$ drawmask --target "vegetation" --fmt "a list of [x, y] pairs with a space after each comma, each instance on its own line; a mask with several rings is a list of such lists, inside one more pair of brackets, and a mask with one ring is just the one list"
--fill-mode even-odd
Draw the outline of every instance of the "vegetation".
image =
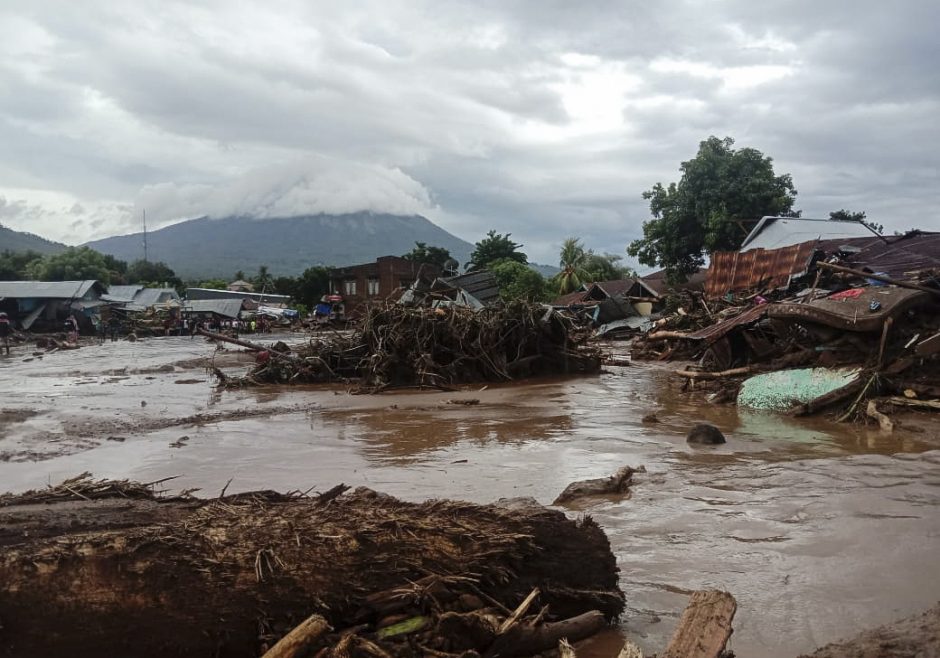
[[866, 221], [866, 212], [862, 211], [856, 212], [841, 209], [834, 212], [829, 212], [830, 220], [853, 221], [857, 221], [862, 223], [870, 228], [879, 234], [883, 234], [884, 230], [883, 224]]
[[109, 286], [111, 280], [111, 275], [106, 261], [103, 255], [87, 247], [71, 247], [60, 253], [42, 257], [29, 263], [26, 268], [26, 278], [43, 281], [83, 280], [92, 279], [98, 280]]
[[167, 287], [182, 288], [183, 284], [181, 280], [169, 266], [162, 262], [152, 262], [138, 259], [127, 268], [126, 278], [128, 283], [143, 285], [149, 287]]
[[9, 281], [28, 279], [27, 270], [30, 264], [43, 258], [42, 254], [31, 250], [25, 251], [18, 251], [4, 250], [0, 255], [0, 280]]
[[501, 298], [505, 301], [518, 300], [533, 302], [545, 301], [554, 294], [554, 290], [549, 286], [545, 278], [538, 272], [532, 269], [527, 265], [508, 258], [504, 258], [496, 261], [490, 262], [487, 269], [494, 274], [499, 286]]
[[477, 271], [483, 269], [488, 269], [490, 265], [496, 261], [507, 259], [525, 265], [529, 262], [527, 255], [519, 250], [523, 245], [512, 241], [510, 232], [504, 235], [498, 233], [494, 230], [490, 230], [484, 239], [476, 243], [467, 266], [467, 271]]
[[578, 289], [590, 276], [586, 268], [588, 257], [591, 252], [584, 249], [582, 242], [578, 239], [571, 237], [564, 241], [561, 249], [559, 265], [562, 270], [555, 278], [558, 293], [562, 295], [568, 294]]
[[429, 246], [423, 242], [416, 242], [412, 251], [402, 256], [405, 259], [415, 262], [432, 264], [438, 266], [442, 271], [446, 269], [445, 266], [452, 258], [449, 250], [445, 248], [434, 246]]
[[733, 149], [734, 140], [729, 137], [722, 139], [713, 136], [700, 143], [696, 157], [681, 164], [682, 179], [667, 186], [657, 183], [642, 196], [649, 201], [652, 218], [643, 225], [643, 238], [633, 241], [626, 251], [645, 265], [664, 267], [670, 280], [681, 281], [704, 264], [704, 256], [709, 252], [738, 249], [746, 234], [738, 224], [737, 220], [750, 220], [767, 215], [786, 216], [800, 216], [793, 208], [797, 192], [789, 174], [775, 175], [771, 158], [752, 148]]

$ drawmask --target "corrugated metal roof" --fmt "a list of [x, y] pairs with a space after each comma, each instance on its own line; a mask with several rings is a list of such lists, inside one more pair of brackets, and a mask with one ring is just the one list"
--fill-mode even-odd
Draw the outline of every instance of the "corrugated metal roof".
[[499, 287], [495, 276], [489, 270], [482, 270], [457, 276], [437, 279], [452, 287], [465, 291], [484, 304], [488, 304], [499, 300]]
[[139, 292], [145, 288], [141, 285], [112, 285], [108, 287], [107, 294], [102, 296], [106, 301], [123, 302], [131, 302]]
[[903, 278], [912, 273], [929, 269], [940, 269], [940, 233], [915, 232], [902, 236], [815, 240], [774, 250], [757, 249], [741, 252], [720, 252], [712, 254], [705, 290], [709, 297], [719, 297], [729, 292], [749, 290], [759, 287], [782, 287], [788, 285], [791, 278], [807, 272], [815, 251], [831, 254], [846, 246], [856, 248], [860, 251], [849, 259], [851, 265], [887, 273], [890, 277]]
[[133, 305], [137, 306], [148, 307], [154, 306], [170, 300], [178, 300], [179, 296], [175, 289], [169, 288], [144, 288], [133, 298]]
[[740, 251], [745, 252], [755, 249], [779, 249], [817, 240], [841, 240], [853, 238], [869, 238], [875, 235], [874, 231], [860, 221], [783, 217], [763, 217], [743, 241]]
[[237, 318], [242, 310], [242, 300], [238, 299], [206, 299], [202, 300], [191, 300], [186, 302], [183, 307], [184, 312], [199, 313], [213, 313], [222, 317]]
[[99, 293], [103, 293], [105, 289], [101, 283], [95, 280], [86, 280], [82, 281], [64, 281], [52, 282], [30, 281], [0, 281], [0, 298], [64, 299], [76, 299], [84, 297], [91, 289], [97, 287]]

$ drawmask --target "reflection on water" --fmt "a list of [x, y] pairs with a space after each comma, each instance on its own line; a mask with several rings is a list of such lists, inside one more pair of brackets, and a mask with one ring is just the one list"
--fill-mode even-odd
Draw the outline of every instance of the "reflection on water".
[[[940, 437], [901, 430], [893, 434], [816, 419], [797, 419], [706, 404], [674, 387], [668, 367], [638, 364], [590, 378], [542, 381], [454, 393], [400, 393], [378, 396], [355, 396], [323, 386], [222, 391], [211, 388], [200, 362], [213, 348], [197, 340], [162, 339], [82, 349], [28, 363], [19, 358], [0, 360], [0, 375], [11, 384], [0, 392], [0, 451], [47, 450], [44, 461], [0, 463], [2, 489], [22, 490], [89, 470], [100, 476], [154, 480], [176, 474], [175, 487], [201, 487], [205, 495], [216, 495], [231, 477], [230, 490], [327, 488], [338, 482], [369, 486], [411, 500], [449, 496], [483, 503], [507, 496], [531, 496], [548, 504], [570, 481], [608, 475], [624, 464], [647, 466], [629, 497], [586, 501], [571, 513], [589, 513], [605, 527], [619, 561], [629, 609], [620, 628], [591, 642], [578, 655], [615, 656], [624, 633], [648, 651], [663, 649], [691, 590], [706, 587], [728, 588], [740, 601], [731, 648], [747, 656], [792, 656], [871, 625], [912, 613], [933, 603], [940, 586], [936, 557], [940, 532]], [[715, 423], [729, 439], [722, 447], [689, 447], [683, 438], [689, 427], [700, 420]], [[94, 430], [110, 419], [133, 422], [118, 442]], [[166, 426], [153, 421], [209, 412], [217, 416], [196, 425]], [[270, 415], [243, 417], [240, 411], [271, 409]], [[478, 405], [448, 404], [449, 399], [479, 399]], [[75, 425], [89, 422], [87, 435], [74, 436]], [[168, 447], [183, 434], [190, 437], [183, 448]], [[651, 412], [660, 422], [641, 422]]]

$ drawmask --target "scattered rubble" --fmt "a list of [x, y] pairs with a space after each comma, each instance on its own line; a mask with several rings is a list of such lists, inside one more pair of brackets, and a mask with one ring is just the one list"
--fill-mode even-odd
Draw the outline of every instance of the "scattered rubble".
[[233, 343], [258, 352], [258, 364], [247, 376], [231, 378], [218, 369], [214, 371], [222, 385], [232, 387], [275, 383], [356, 381], [361, 392], [375, 392], [398, 387], [424, 387], [452, 390], [455, 385], [473, 382], [507, 381], [537, 375], [598, 372], [601, 364], [601, 350], [585, 345], [590, 332], [582, 331], [549, 307], [518, 302], [491, 306], [476, 310], [458, 306], [432, 308], [391, 305], [369, 308], [358, 331], [312, 341], [292, 354], [202, 331], [207, 337]]
[[[704, 295], [685, 291], [667, 298], [663, 314], [650, 331], [634, 340], [631, 358], [692, 361], [696, 363], [677, 372], [684, 390], [703, 390], [712, 394], [711, 401], [736, 401], [740, 405], [804, 415], [835, 409], [838, 419], [874, 422], [886, 428], [885, 418], [868, 413], [868, 400], [875, 399], [879, 415], [886, 416], [900, 405], [926, 411], [940, 409], [940, 389], [935, 383], [940, 377], [940, 235], [915, 231], [902, 236], [859, 238], [846, 241], [819, 240], [780, 249], [746, 249], [739, 253], [713, 254]], [[916, 400], [903, 392], [918, 391]]]

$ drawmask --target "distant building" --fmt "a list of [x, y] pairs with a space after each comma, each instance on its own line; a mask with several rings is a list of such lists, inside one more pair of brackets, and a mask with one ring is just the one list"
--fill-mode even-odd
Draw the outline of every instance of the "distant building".
[[395, 293], [408, 289], [419, 277], [429, 285], [440, 273], [440, 268], [434, 265], [420, 263], [395, 256], [379, 257], [375, 262], [331, 269], [330, 274], [330, 291], [342, 298], [343, 316], [348, 317], [356, 317], [362, 314], [369, 304], [383, 302]]
[[227, 289], [228, 291], [241, 292], [254, 292], [254, 286], [250, 282], [243, 280], [237, 280], [228, 284]]
[[6, 312], [11, 318], [16, 326], [25, 330], [48, 331], [61, 331], [64, 320], [74, 313], [84, 333], [92, 329], [92, 316], [97, 315], [99, 307], [106, 303], [100, 298], [107, 291], [103, 284], [95, 280], [46, 282], [32, 281], [0, 281], [0, 311]]
[[101, 299], [125, 310], [135, 312], [145, 311], [157, 307], [179, 307], [181, 298], [174, 288], [149, 288], [137, 285], [115, 285], [108, 288], [107, 294], [102, 295]]

